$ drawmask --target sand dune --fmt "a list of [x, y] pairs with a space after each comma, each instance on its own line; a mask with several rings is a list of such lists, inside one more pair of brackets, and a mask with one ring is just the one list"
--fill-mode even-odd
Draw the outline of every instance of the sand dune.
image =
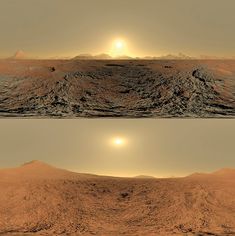
[[235, 60], [213, 60], [209, 61], [189, 60], [122, 60], [116, 61], [110, 60], [0, 60], [0, 117], [19, 117], [23, 116], [30, 117], [102, 117], [235, 117]]
[[119, 178], [80, 174], [58, 169], [38, 161], [34, 161], [18, 168], [0, 170], [0, 233], [4, 235], [25, 233], [43, 235], [174, 235], [235, 235], [235, 169], [225, 169], [209, 174], [196, 174], [183, 178], [158, 179], [150, 178]]

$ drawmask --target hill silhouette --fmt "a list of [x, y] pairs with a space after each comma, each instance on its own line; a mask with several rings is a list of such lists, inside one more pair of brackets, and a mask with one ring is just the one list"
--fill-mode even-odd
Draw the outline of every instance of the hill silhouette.
[[22, 50], [18, 50], [11, 59], [21, 60], [22, 59], [27, 59], [28, 57], [26, 53]]

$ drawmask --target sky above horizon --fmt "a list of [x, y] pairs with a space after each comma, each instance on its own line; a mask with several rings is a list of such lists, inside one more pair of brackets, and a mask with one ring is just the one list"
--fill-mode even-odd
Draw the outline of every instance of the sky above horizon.
[[[226, 167], [235, 169], [234, 149], [235, 131], [235, 120], [213, 119], [117, 119], [78, 119], [74, 120], [12, 119], [0, 119], [0, 141], [1, 145], [0, 168], [16, 167], [33, 160], [39, 160], [57, 167], [81, 173], [90, 173], [102, 175], [123, 176], [151, 175], [159, 177], [184, 176], [196, 172], [211, 172]], [[124, 142], [119, 144], [117, 137]]]
[[35, 57], [70, 57], [85, 53], [97, 54], [102, 53], [111, 53], [114, 41], [120, 39], [125, 43], [125, 50], [122, 52], [131, 56], [158, 56], [168, 54], [174, 54], [183, 53], [191, 56], [208, 55], [224, 56], [227, 57], [235, 56], [235, 30], [234, 32], [235, 16], [234, 12], [235, 6], [235, 0], [179, 0], [175, 1], [169, 0], [122, 0], [118, 1], [112, 0], [19, 0], [0, 0], [0, 57], [8, 57], [13, 55], [16, 51], [21, 50], [25, 51], [29, 55]]

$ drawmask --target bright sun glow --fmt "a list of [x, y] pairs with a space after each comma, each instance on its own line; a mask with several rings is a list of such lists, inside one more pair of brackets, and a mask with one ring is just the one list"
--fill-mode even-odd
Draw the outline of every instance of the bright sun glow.
[[112, 144], [115, 146], [123, 146], [125, 143], [125, 139], [119, 137], [115, 137], [114, 139], [113, 137]]
[[117, 41], [115, 45], [117, 49], [122, 49], [123, 47], [123, 42], [121, 41]]
[[128, 55], [127, 44], [125, 40], [121, 39], [117, 39], [113, 41], [111, 51], [111, 55], [115, 57], [119, 56]]

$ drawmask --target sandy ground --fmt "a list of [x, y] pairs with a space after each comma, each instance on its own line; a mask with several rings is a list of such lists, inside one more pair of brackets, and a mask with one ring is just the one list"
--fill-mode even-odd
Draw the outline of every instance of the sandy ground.
[[52, 167], [37, 161], [13, 169], [0, 170], [0, 234], [5, 235], [96, 235], [104, 236], [117, 235], [137, 236], [150, 235], [235, 235], [235, 169], [225, 169], [209, 174], [196, 174], [183, 178], [156, 179], [152, 178], [116, 178], [74, 173]]
[[0, 60], [0, 117], [65, 117], [69, 118], [80, 117], [175, 117], [235, 117], [235, 60], [212, 60], [206, 61], [194, 60], [164, 60], [160, 61], [126, 60], [121, 61], [105, 60], [101, 61], [89, 60]]

